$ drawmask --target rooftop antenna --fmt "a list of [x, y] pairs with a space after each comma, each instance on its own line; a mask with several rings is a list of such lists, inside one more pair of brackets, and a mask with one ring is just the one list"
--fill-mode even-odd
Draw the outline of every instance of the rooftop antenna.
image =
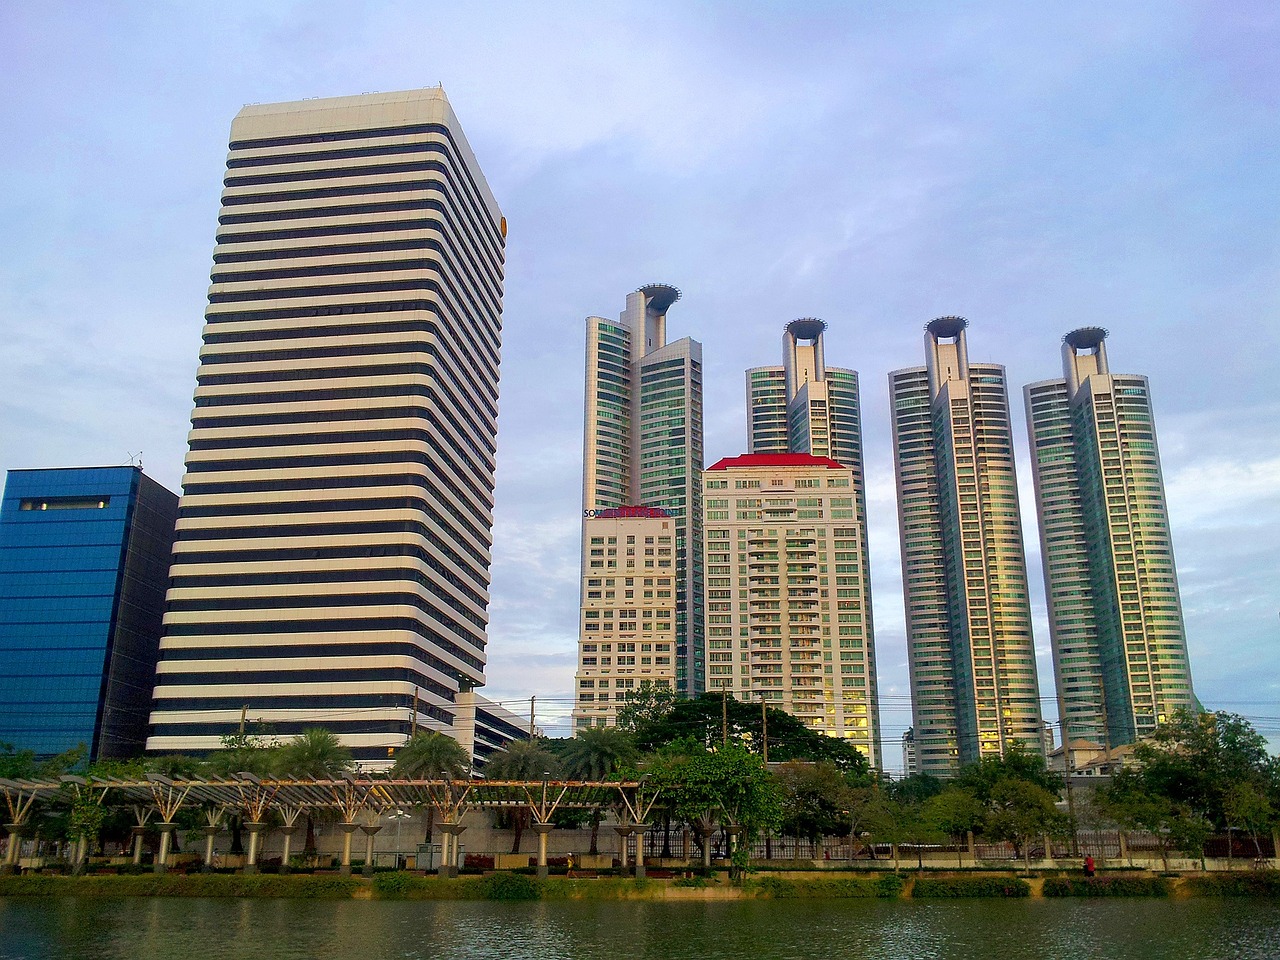
[[128, 465], [137, 467], [141, 469], [143, 465], [142, 460], [142, 450], [136, 453], [128, 452]]

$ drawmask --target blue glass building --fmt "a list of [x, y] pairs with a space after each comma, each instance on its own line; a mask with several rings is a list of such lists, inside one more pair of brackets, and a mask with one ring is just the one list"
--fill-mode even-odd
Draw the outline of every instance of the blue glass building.
[[84, 744], [93, 759], [141, 754], [145, 742], [177, 510], [177, 496], [143, 474], [138, 466], [10, 470], [0, 506], [0, 741], [47, 757]]

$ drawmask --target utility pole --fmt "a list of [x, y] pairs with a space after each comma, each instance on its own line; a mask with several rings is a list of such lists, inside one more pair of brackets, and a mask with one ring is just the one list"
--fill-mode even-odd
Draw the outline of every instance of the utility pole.
[[767, 711], [766, 701], [762, 692], [761, 704], [762, 710], [762, 760], [767, 769], [768, 759]]
[[535, 732], [535, 711], [536, 695], [531, 695], [530, 702], [529, 727], [528, 732], [530, 739], [533, 739]]
[[242, 708], [239, 724], [239, 736], [242, 740], [245, 735], [247, 716], [248, 704], [244, 704]]

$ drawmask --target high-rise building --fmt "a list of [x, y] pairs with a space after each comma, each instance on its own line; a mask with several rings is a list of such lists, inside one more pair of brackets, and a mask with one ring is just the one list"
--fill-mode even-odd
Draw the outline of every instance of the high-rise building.
[[858, 508], [854, 470], [829, 458], [804, 453], [749, 454], [720, 460], [705, 471], [708, 689], [727, 691], [740, 700], [761, 700], [800, 719], [813, 730], [850, 741], [876, 767], [881, 766], [875, 651], [869, 599], [869, 575], [865, 568], [865, 520]]
[[1146, 377], [1109, 373], [1104, 329], [1082, 328], [1065, 335], [1062, 348], [1064, 378], [1027, 385], [1025, 392], [1063, 742], [1080, 738], [1111, 748], [1148, 735], [1175, 710], [1195, 707], [1149, 384]]
[[441, 88], [244, 107], [232, 124], [152, 722], [148, 750], [210, 750], [247, 719], [251, 728], [288, 736], [315, 725], [332, 729], [360, 760], [382, 760], [417, 727], [452, 730], [458, 693], [484, 683], [505, 230], [505, 222]]
[[[667, 343], [666, 312], [681, 295], [672, 285], [650, 284], [630, 294], [618, 321], [588, 317], [585, 398], [583, 509], [584, 561], [587, 557], [588, 519], [599, 511], [635, 506], [659, 508], [670, 515], [675, 529], [676, 650], [675, 679], [678, 694], [694, 696], [704, 689], [702, 530], [703, 405], [701, 344], [689, 338]], [[584, 567], [583, 610], [587, 610], [587, 572]]]
[[616, 724], [618, 708], [646, 682], [655, 687], [676, 688], [676, 522], [664, 509], [649, 507], [628, 507], [596, 511], [584, 520], [582, 604], [573, 729]]
[[926, 366], [892, 372], [890, 380], [914, 732], [921, 773], [945, 776], [982, 757], [1002, 755], [1012, 745], [1042, 754], [1041, 717], [1005, 372], [1003, 366], [968, 361], [965, 319], [945, 316], [928, 323], [925, 333]]
[[90, 759], [135, 756], [145, 744], [178, 501], [177, 496], [132, 466], [86, 468], [10, 470], [0, 510], [0, 736], [0, 741], [44, 757], [84, 745]]

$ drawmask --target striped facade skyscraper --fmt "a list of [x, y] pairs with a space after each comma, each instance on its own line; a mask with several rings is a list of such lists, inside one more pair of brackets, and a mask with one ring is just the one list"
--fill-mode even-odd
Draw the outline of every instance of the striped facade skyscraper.
[[[629, 294], [618, 321], [588, 317], [585, 396], [583, 512], [584, 563], [587, 556], [588, 520], [598, 512], [634, 506], [657, 508], [670, 516], [675, 534], [675, 681], [678, 694], [692, 697], [705, 689], [702, 480], [703, 454], [702, 344], [689, 338], [667, 343], [666, 312], [681, 296], [675, 287], [654, 283]], [[588, 609], [589, 571], [584, 568], [582, 607]], [[589, 641], [584, 633], [580, 639], [579, 670], [582, 674], [582, 643]], [[625, 606], [619, 593], [619, 610]]]
[[1174, 710], [1196, 707], [1193, 690], [1148, 378], [1109, 373], [1104, 329], [1082, 328], [1065, 335], [1062, 348], [1064, 378], [1026, 385], [1025, 394], [1063, 739], [1086, 739], [1107, 747], [1130, 743], [1153, 732]]
[[453, 729], [458, 693], [484, 683], [505, 230], [505, 222], [442, 89], [244, 107], [232, 125], [148, 749], [165, 752], [210, 750], [247, 720], [280, 736], [321, 725], [337, 733], [361, 761], [383, 759], [416, 728]]
[[1012, 745], [1043, 755], [1041, 715], [1005, 372], [1003, 366], [968, 362], [965, 319], [945, 316], [927, 324], [925, 335], [926, 366], [892, 372], [890, 381], [915, 744], [921, 773], [946, 776], [982, 757], [1002, 755]]

